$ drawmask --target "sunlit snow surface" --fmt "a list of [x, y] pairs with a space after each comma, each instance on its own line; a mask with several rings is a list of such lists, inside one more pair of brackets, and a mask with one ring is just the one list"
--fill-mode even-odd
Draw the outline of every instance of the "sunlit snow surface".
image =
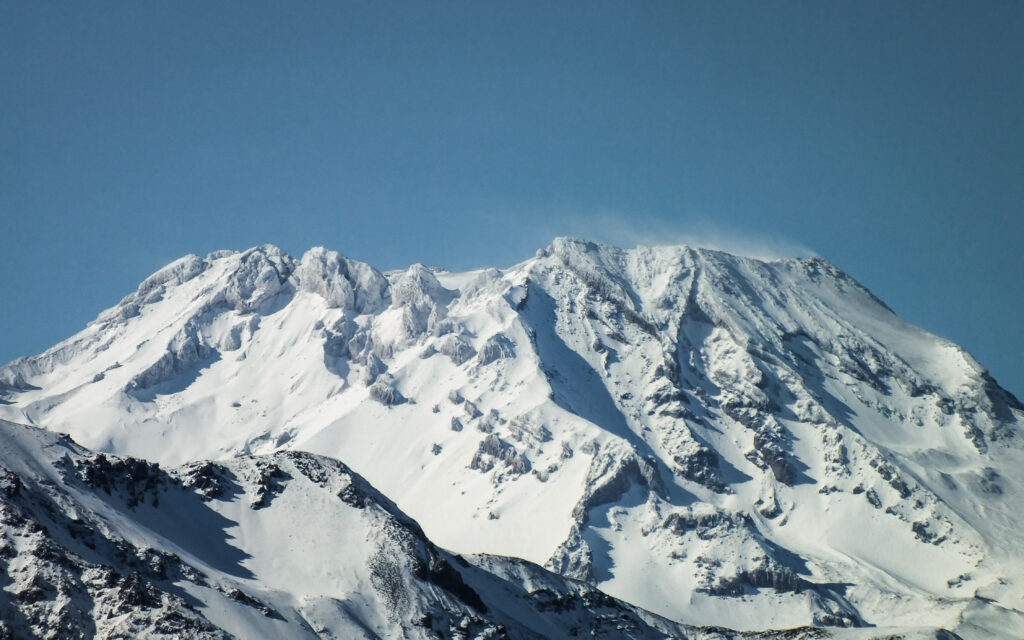
[[513, 267], [457, 274], [419, 266], [385, 274], [329, 251], [314, 248], [298, 261], [271, 247], [182, 259], [160, 271], [82, 332], [47, 352], [0, 368], [0, 417], [67, 432], [86, 447], [172, 464], [300, 449], [342, 460], [420, 523], [433, 542], [458, 553], [491, 553], [525, 558], [674, 620], [751, 629], [847, 624], [950, 628], [967, 637], [1013, 636], [1024, 606], [1024, 518], [1022, 408], [962, 348], [906, 324], [853, 280], [821, 258], [762, 261], [686, 247], [621, 249], [560, 238], [533, 258]]

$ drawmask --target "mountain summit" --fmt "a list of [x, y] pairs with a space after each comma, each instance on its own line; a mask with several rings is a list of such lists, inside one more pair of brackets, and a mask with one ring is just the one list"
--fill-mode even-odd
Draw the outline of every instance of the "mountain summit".
[[691, 247], [639, 247], [631, 251], [562, 237], [515, 267], [456, 273], [417, 265], [387, 273], [319, 247], [296, 259], [271, 246], [182, 258], [156, 273], [80, 333], [37, 356], [21, 358], [0, 369], [0, 418], [62, 431], [90, 449], [172, 465], [302, 450], [342, 461], [418, 522], [433, 542], [453, 552], [521, 557], [676, 622], [757, 630], [800, 626], [946, 628], [966, 637], [996, 637], [1024, 627], [1024, 407], [960, 347], [907, 324], [857, 282], [821, 257], [764, 261]]

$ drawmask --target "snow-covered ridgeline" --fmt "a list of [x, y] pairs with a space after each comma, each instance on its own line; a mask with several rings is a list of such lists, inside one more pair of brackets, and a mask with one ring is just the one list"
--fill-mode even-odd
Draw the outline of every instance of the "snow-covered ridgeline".
[[917, 623], [956, 627], [976, 609], [975, 592], [1010, 610], [1021, 609], [1019, 513], [1021, 406], [962, 349], [903, 322], [861, 286], [822, 258], [761, 261], [687, 247], [621, 249], [561, 238], [534, 258], [511, 268], [458, 274], [419, 266], [386, 274], [319, 248], [295, 260], [272, 247], [184, 258], [154, 275], [80, 334], [34, 358], [21, 359], [0, 370], [5, 400], [0, 415], [66, 430], [91, 447], [172, 463], [294, 448], [344, 459], [415, 517], [435, 541], [456, 551], [512, 554], [601, 585], [605, 591], [678, 620], [759, 628], [806, 624]]

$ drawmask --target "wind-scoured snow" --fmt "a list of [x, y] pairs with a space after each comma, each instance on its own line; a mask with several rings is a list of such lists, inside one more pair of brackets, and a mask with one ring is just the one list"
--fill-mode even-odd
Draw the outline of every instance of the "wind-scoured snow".
[[186, 257], [160, 271], [79, 334], [38, 356], [16, 360], [0, 370], [0, 417], [68, 432], [87, 447], [167, 464], [301, 449], [345, 461], [414, 518], [434, 542], [455, 552], [521, 557], [675, 621], [755, 630], [807, 625], [953, 628], [966, 637], [1010, 637], [1024, 610], [1022, 405], [961, 348], [904, 322], [863, 287], [823, 258], [764, 261], [690, 247], [640, 247], [631, 251], [571, 239], [560, 239], [517, 266], [458, 274], [416, 265], [388, 274], [321, 248], [294, 259], [273, 247]]

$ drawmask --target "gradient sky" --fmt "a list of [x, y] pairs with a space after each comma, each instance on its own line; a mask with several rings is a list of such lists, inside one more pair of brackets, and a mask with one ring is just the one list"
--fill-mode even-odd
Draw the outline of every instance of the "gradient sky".
[[561, 234], [627, 245], [685, 240], [763, 254], [819, 252], [858, 279], [909, 321], [966, 346], [1008, 389], [1024, 397], [1024, 250], [1024, 2], [921, 2], [226, 2], [2, 2], [0, 9], [0, 361], [38, 352], [71, 335], [160, 266], [184, 254], [273, 243], [294, 254], [320, 244], [387, 270], [417, 262], [457, 269], [518, 263]]

